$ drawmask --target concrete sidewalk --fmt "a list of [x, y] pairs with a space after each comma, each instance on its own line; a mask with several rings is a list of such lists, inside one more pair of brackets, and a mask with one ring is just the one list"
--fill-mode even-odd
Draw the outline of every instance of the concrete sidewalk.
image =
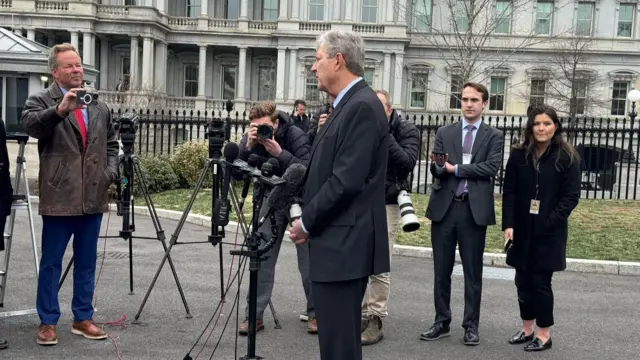
[[[207, 324], [220, 298], [219, 249], [208, 244], [176, 245], [171, 253], [193, 317], [188, 320], [169, 267], [165, 266], [142, 314], [141, 324], [131, 324], [164, 253], [158, 241], [134, 239], [133, 250], [135, 295], [129, 295], [128, 242], [117, 238], [99, 241], [100, 253], [107, 255], [97, 263], [102, 270], [96, 290], [96, 322], [116, 321], [125, 313], [127, 328], [106, 327], [121, 352], [122, 359], [183, 359]], [[470, 348], [462, 345], [463, 280], [459, 265], [454, 270], [452, 296], [452, 337], [429, 343], [418, 341], [418, 334], [430, 325], [434, 317], [432, 297], [433, 265], [431, 259], [397, 256], [392, 261], [392, 292], [389, 306], [390, 316], [384, 323], [385, 339], [379, 344], [364, 348], [364, 358], [369, 360], [412, 359], [492, 359], [499, 360], [532, 358], [518, 346], [509, 346], [505, 340], [520, 327], [517, 301], [512, 269], [485, 266], [480, 333], [481, 346]], [[536, 359], [572, 360], [635, 359], [640, 358], [640, 347], [628, 336], [640, 332], [640, 325], [637, 320], [640, 288], [636, 277], [614, 275], [562, 272], [554, 276], [555, 306], [554, 347], [551, 351], [535, 355]], [[294, 246], [283, 246], [277, 267], [276, 284], [272, 299], [283, 328], [276, 331], [270, 311], [265, 314], [266, 330], [258, 334], [257, 353], [267, 359], [319, 359], [317, 337], [306, 333], [304, 324], [297, 320], [305, 302], [297, 266]], [[0, 351], [1, 359], [117, 359], [116, 348], [111, 341], [92, 341], [70, 334], [72, 281], [69, 276], [60, 291], [62, 315], [59, 325], [59, 345], [47, 348], [34, 343], [39, 319], [34, 315], [0, 319], [0, 338], [9, 339], [10, 349]], [[26, 216], [20, 215], [17, 224], [19, 229], [13, 249], [4, 311], [31, 308], [35, 305], [36, 276], [33, 266]], [[234, 284], [214, 332], [199, 359], [209, 359], [227, 319], [231, 320], [213, 359], [235, 359], [246, 352], [246, 337], [239, 337], [237, 357], [234, 353], [236, 313], [231, 308], [238, 286]], [[186, 223], [179, 237], [180, 242], [207, 241], [210, 230], [204, 226]], [[104, 217], [101, 235], [117, 236], [123, 221], [112, 212]], [[136, 216], [136, 236], [155, 236], [153, 225], [148, 217]], [[232, 247], [223, 245], [224, 278], [227, 283], [232, 256], [228, 255]], [[177, 224], [175, 220], [162, 219], [161, 224], [169, 239]], [[241, 313], [244, 309], [248, 276], [247, 270], [241, 286]], [[225, 241], [236, 242], [236, 235], [228, 231]], [[38, 240], [41, 227], [40, 216], [35, 217]], [[195, 360], [202, 343], [190, 355]], [[63, 266], [72, 254], [70, 245]], [[234, 259], [234, 270], [239, 262]]]

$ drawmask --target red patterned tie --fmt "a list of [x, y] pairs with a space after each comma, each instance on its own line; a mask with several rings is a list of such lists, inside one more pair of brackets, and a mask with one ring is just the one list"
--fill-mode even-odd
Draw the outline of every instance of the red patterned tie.
[[82, 136], [83, 144], [83, 149], [86, 149], [87, 143], [87, 139], [86, 128], [84, 120], [84, 117], [81, 109], [76, 109], [74, 112], [75, 117], [78, 124], [79, 129]]

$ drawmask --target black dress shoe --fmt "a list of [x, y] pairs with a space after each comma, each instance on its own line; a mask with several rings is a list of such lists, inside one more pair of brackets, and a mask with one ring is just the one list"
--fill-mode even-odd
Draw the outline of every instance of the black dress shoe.
[[534, 335], [533, 331], [530, 335], [526, 335], [524, 331], [521, 330], [515, 334], [508, 340], [509, 344], [520, 344], [534, 340]]
[[479, 344], [480, 340], [479, 334], [477, 329], [470, 327], [465, 330], [463, 341], [465, 345], [474, 346]]
[[5, 340], [1, 340], [0, 338], [0, 350], [8, 348], [8, 342]]
[[526, 345], [525, 344], [524, 350], [528, 352], [541, 351], [548, 350], [546, 349], [551, 349], [552, 345], [552, 341], [550, 337], [547, 342], [543, 343], [540, 339], [536, 337], [533, 341]]
[[421, 340], [430, 341], [439, 339], [445, 337], [450, 336], [450, 330], [449, 326], [441, 323], [436, 323], [428, 330], [419, 335]]

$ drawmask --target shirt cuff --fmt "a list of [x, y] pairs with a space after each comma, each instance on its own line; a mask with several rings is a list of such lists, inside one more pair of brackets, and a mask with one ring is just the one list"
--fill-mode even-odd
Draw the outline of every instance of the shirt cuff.
[[455, 173], [456, 178], [458, 175], [458, 165], [455, 165], [455, 172], [454, 170]]
[[305, 234], [309, 234], [309, 233], [306, 229], [302, 221], [302, 218], [300, 218], [300, 223], [302, 228], [305, 233]]

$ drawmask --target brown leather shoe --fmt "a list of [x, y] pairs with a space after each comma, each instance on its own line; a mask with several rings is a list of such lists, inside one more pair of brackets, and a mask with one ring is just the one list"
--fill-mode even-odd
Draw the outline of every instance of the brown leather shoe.
[[75, 322], [74, 320], [72, 327], [72, 333], [78, 335], [84, 336], [86, 338], [94, 340], [102, 340], [107, 338], [107, 334], [92, 321], [90, 320], [84, 320], [86, 321], [81, 321]]
[[[242, 323], [240, 324], [238, 332], [241, 335], [248, 335], [248, 329], [249, 325], [248, 323], [248, 319], [247, 319]], [[256, 333], [260, 331], [264, 330], [264, 324], [263, 320], [257, 320], [256, 323]]]
[[310, 334], [316, 334], [318, 333], [317, 322], [316, 318], [314, 317], [310, 317], [307, 323], [307, 332]]
[[37, 343], [40, 345], [44, 345], [48, 346], [57, 344], [56, 327], [55, 325], [49, 325], [41, 324], [38, 329]]

